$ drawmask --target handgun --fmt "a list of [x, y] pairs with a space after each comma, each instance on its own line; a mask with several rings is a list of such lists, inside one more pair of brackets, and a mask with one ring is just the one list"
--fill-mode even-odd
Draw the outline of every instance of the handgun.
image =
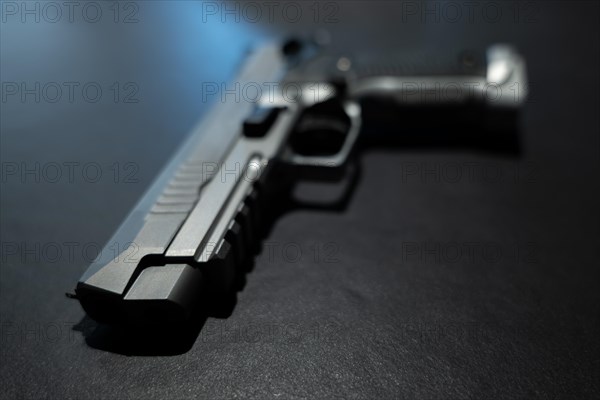
[[113, 325], [178, 323], [187, 321], [208, 304], [222, 301], [239, 287], [239, 277], [247, 272], [249, 261], [260, 251], [261, 227], [277, 205], [279, 197], [300, 180], [339, 181], [351, 168], [357, 141], [367, 125], [390, 121], [401, 130], [406, 115], [425, 111], [426, 119], [443, 121], [442, 115], [457, 115], [466, 110], [467, 119], [476, 119], [490, 129], [512, 124], [527, 96], [526, 62], [510, 45], [492, 45], [484, 53], [459, 51], [444, 64], [423, 56], [386, 55], [384, 60], [374, 60], [369, 54], [347, 55], [313, 40], [290, 39], [283, 43], [268, 43], [249, 53], [235, 79], [236, 87], [254, 89], [251, 99], [218, 99], [209, 113], [195, 128], [77, 283], [74, 295], [91, 318], [99, 322]]

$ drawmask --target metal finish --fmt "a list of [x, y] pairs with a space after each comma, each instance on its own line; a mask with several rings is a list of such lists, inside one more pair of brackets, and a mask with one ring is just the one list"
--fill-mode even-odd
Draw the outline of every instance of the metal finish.
[[[488, 49], [486, 75], [400, 76], [394, 73], [363, 76], [354, 69], [352, 57], [310, 52], [311, 56], [283, 54], [278, 45], [269, 45], [259, 49], [250, 56], [237, 79], [242, 86], [246, 83], [296, 82], [302, 89], [302, 97], [291, 103], [279, 90], [273, 98], [260, 100], [260, 106], [283, 108], [264, 137], [244, 137], [242, 130], [243, 123], [257, 105], [250, 102], [226, 102], [217, 104], [207, 119], [200, 124], [140, 201], [109, 242], [118, 244], [122, 252], [103, 251], [80, 279], [75, 292], [87, 313], [96, 320], [109, 323], [157, 323], [188, 318], [204, 292], [223, 292], [231, 289], [236, 269], [248, 254], [260, 216], [256, 202], [262, 201], [258, 190], [277, 165], [284, 164], [291, 168], [312, 168], [321, 171], [342, 169], [346, 164], [361, 129], [361, 100], [368, 96], [389, 97], [405, 104], [419, 104], [423, 101], [414, 86], [430, 93], [458, 85], [478, 83], [477, 90], [459, 92], [450, 102], [479, 102], [490, 108], [519, 108], [526, 96], [525, 63], [514, 50], [506, 46], [498, 46]], [[335, 154], [315, 155], [297, 154], [289, 145], [289, 139], [295, 127], [311, 107], [338, 101], [348, 123], [343, 141]], [[515, 84], [522, 85], [518, 97], [506, 95], [490, 100], [482, 90], [493, 85], [505, 93]], [[321, 87], [317, 94], [308, 88]]]

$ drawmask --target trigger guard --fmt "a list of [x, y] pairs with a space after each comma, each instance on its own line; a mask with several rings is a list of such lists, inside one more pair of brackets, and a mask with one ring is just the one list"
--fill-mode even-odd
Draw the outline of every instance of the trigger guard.
[[[300, 168], [305, 171], [310, 170], [310, 175], [317, 177], [319, 171], [325, 173], [331, 172], [335, 170], [343, 169], [347, 164], [359, 134], [362, 122], [361, 117], [361, 107], [357, 102], [350, 100], [344, 100], [342, 103], [343, 111], [348, 118], [349, 124], [345, 138], [339, 150], [335, 154], [329, 155], [308, 155], [298, 154], [289, 144], [281, 160], [290, 166]], [[303, 119], [302, 115], [299, 119]]]

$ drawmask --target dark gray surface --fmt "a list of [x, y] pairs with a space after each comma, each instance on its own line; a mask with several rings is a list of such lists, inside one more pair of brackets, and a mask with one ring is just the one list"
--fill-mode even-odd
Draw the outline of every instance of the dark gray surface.
[[[399, 51], [411, 48], [477, 48], [499, 41], [515, 43], [527, 59], [533, 93], [524, 116], [519, 157], [458, 150], [399, 148], [371, 150], [362, 157], [362, 177], [345, 213], [298, 211], [281, 217], [266, 240], [274, 254], [262, 251], [229, 319], [209, 318], [189, 351], [173, 355], [140, 355], [85, 319], [79, 304], [64, 297], [88, 265], [82, 250], [89, 243], [104, 244], [207, 106], [200, 95], [203, 82], [224, 80], [231, 75], [245, 45], [269, 37], [314, 27], [308, 16], [300, 23], [231, 24], [203, 23], [200, 3], [139, 2], [138, 24], [88, 23], [1, 23], [2, 82], [98, 81], [107, 89], [115, 81], [135, 81], [140, 89], [137, 104], [62, 102], [5, 101], [1, 105], [1, 163], [97, 162], [102, 166], [103, 178], [97, 183], [86, 182], [80, 175], [54, 183], [9, 177], [2, 182], [1, 207], [2, 266], [0, 280], [1, 329], [0, 372], [2, 398], [93, 398], [298, 397], [549, 398], [597, 398], [599, 320], [598, 259], [599, 240], [598, 3], [553, 1], [533, 3], [533, 21], [506, 19], [494, 24], [476, 18], [476, 23], [426, 23], [413, 19], [402, 20], [401, 3], [339, 3], [338, 23], [326, 24], [338, 43]], [[114, 182], [110, 165], [137, 164], [136, 183]], [[418, 169], [440, 168], [442, 179], [406, 175], [416, 165]], [[450, 252], [457, 246], [474, 248], [474, 256], [464, 253], [456, 260]], [[452, 162], [460, 164], [464, 177], [452, 183]], [[33, 250], [32, 254], [7, 254], [8, 245]], [[480, 175], [489, 170], [501, 172], [501, 182]], [[411, 255], [414, 246], [424, 251], [439, 246], [435, 254]], [[64, 254], [58, 261], [49, 252], [55, 243]], [[514, 3], [497, 2], [508, 16]], [[290, 260], [297, 245], [303, 251], [299, 261]], [[499, 256], [481, 253], [484, 248], [503, 251]], [[73, 258], [67, 254], [71, 242], [76, 243]], [[475, 179], [464, 175], [473, 167]], [[288, 260], [280, 253], [287, 244]], [[387, 38], [386, 44], [370, 38]]]

